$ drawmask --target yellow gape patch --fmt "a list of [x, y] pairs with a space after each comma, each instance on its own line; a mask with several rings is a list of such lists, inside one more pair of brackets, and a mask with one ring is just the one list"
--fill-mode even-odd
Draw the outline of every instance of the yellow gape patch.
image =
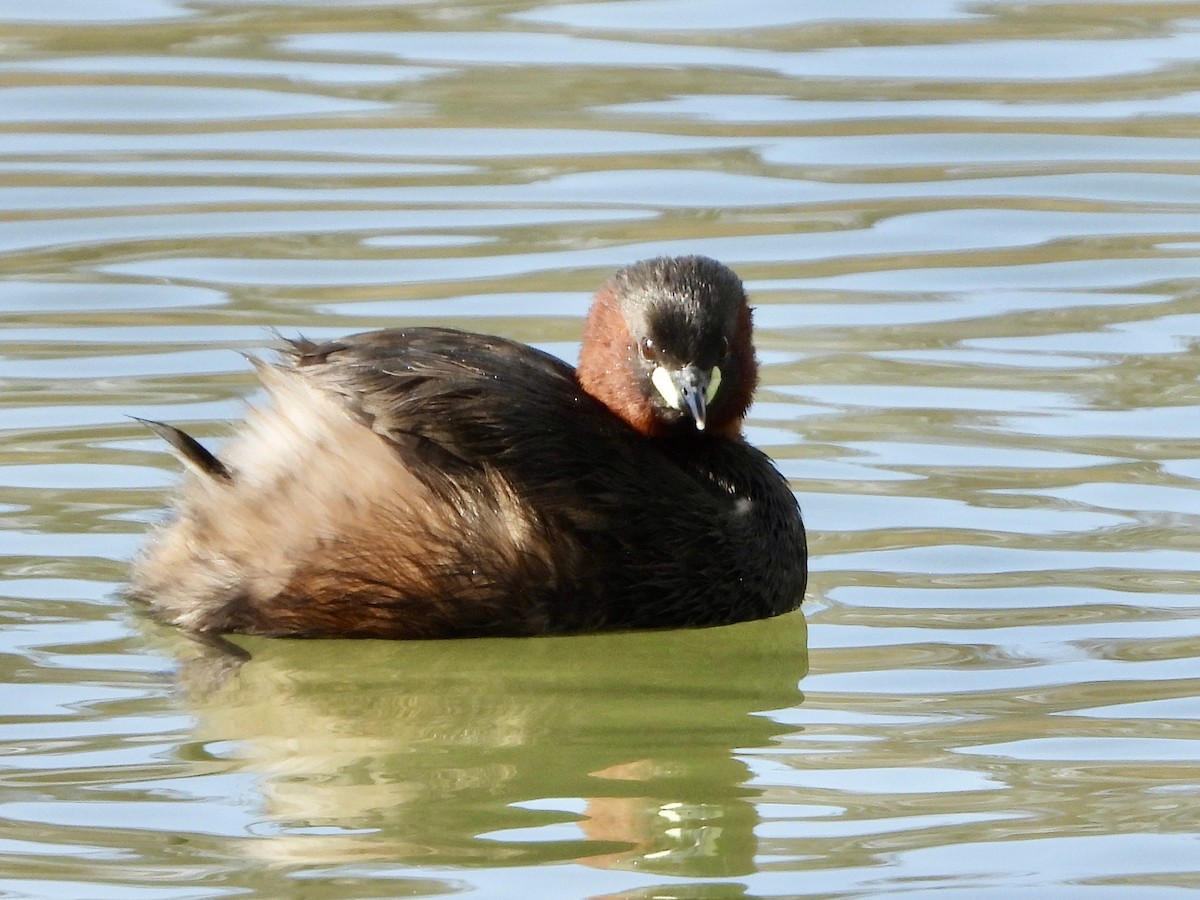
[[652, 382], [668, 406], [676, 410], [681, 409], [681, 396], [668, 370], [661, 366], [657, 366], [652, 373]]

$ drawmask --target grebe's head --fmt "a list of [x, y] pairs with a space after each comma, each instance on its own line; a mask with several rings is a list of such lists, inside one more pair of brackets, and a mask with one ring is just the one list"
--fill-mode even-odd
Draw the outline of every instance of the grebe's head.
[[644, 434], [658, 436], [704, 432], [724, 436], [738, 435], [757, 382], [757, 368], [752, 341], [751, 313], [741, 282], [731, 270], [710, 258], [693, 256], [645, 260], [617, 271], [597, 293], [585, 329], [578, 376], [583, 388]]

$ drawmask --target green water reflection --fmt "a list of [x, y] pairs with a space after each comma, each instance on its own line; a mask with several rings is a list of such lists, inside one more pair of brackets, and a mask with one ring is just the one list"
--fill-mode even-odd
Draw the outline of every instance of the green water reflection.
[[[261, 774], [265, 814], [282, 828], [279, 835], [245, 843], [247, 852], [277, 861], [411, 860], [427, 865], [518, 865], [565, 860], [693, 876], [719, 876], [754, 870], [757, 796], [739, 750], [768, 747], [790, 728], [756, 713], [798, 705], [807, 662], [805, 619], [794, 613], [774, 620], [707, 630], [538, 639], [402, 643], [242, 640], [253, 656], [219, 687], [194, 691], [199, 749], [233, 742], [234, 767]], [[202, 657], [185, 664], [184, 678], [211, 684], [210, 659]]]

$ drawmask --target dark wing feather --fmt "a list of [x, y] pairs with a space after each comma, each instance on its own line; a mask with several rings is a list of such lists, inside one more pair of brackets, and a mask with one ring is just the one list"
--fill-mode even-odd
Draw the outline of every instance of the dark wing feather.
[[[525, 345], [500, 338], [438, 328], [413, 328], [371, 332], [321, 344], [304, 341], [291, 342], [284, 348], [298, 371], [343, 399], [351, 413], [384, 437], [409, 450], [415, 437], [434, 444], [442, 454], [470, 465], [523, 456], [552, 456], [569, 445], [607, 429], [627, 440], [625, 425], [607, 415], [600, 403], [579, 389], [572, 368], [561, 360]], [[587, 419], [586, 428], [571, 427], [582, 418]]]
[[180, 429], [163, 423], [138, 417], [131, 417], [150, 429], [169, 444], [186, 464], [202, 475], [224, 481], [229, 481], [233, 478], [225, 464], [192, 437]]

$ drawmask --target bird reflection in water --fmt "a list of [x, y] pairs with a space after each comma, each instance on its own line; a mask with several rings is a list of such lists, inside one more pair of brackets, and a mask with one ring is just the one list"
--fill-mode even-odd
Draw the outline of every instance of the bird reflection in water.
[[546, 638], [419, 642], [238, 640], [252, 655], [219, 687], [192, 697], [199, 718], [198, 738], [208, 746], [233, 747], [220, 762], [231, 770], [259, 774], [264, 806], [279, 833], [248, 842], [249, 851], [271, 861], [332, 864], [369, 861], [427, 866], [501, 866], [572, 860], [593, 866], [627, 867], [688, 877], [712, 877], [754, 871], [758, 789], [749, 786], [750, 772], [740, 757], [794, 729], [759, 713], [800, 704], [799, 684], [807, 669], [806, 625], [801, 613], [718, 628]]

